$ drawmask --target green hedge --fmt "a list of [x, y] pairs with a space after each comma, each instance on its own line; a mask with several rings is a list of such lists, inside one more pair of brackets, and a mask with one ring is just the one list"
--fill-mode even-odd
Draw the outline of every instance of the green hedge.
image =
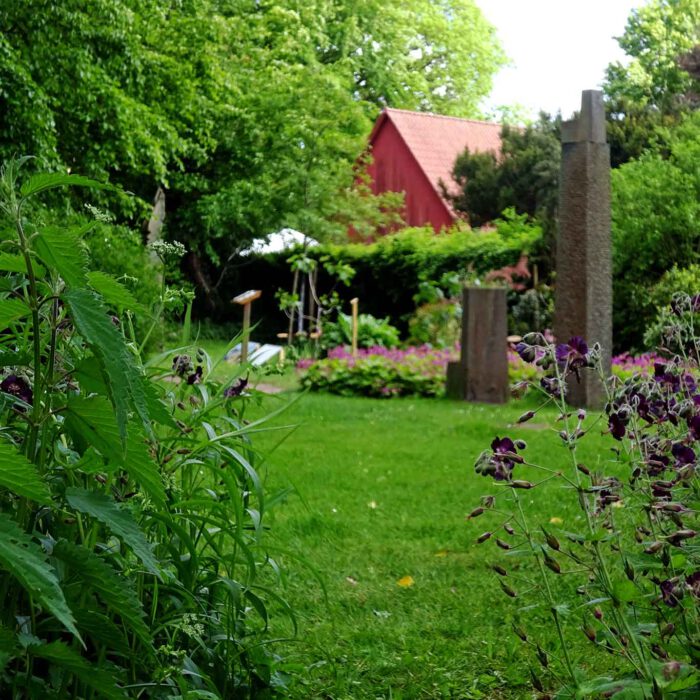
[[[360, 297], [360, 311], [379, 317], [386, 317], [405, 334], [409, 317], [415, 309], [414, 297], [421, 281], [436, 281], [446, 272], [461, 272], [482, 275], [492, 270], [516, 263], [521, 253], [529, 251], [541, 237], [541, 229], [523, 217], [511, 216], [496, 223], [494, 228], [489, 230], [457, 229], [437, 236], [431, 228], [408, 228], [369, 244], [324, 245], [309, 249], [309, 255], [317, 260], [326, 255], [338, 262], [349, 263], [357, 272], [349, 287], [340, 285], [336, 288], [346, 305], [352, 297]], [[277, 308], [275, 293], [278, 288], [291, 290], [292, 276], [286, 261], [291, 256], [288, 251], [242, 261], [228, 278], [225, 298], [230, 298], [247, 289], [262, 289], [263, 297], [253, 305], [253, 322], [258, 322], [256, 336], [263, 340], [273, 339], [276, 333], [287, 329], [285, 317]], [[319, 270], [319, 288], [322, 293], [334, 283]], [[221, 320], [235, 320], [237, 309], [232, 308]]]

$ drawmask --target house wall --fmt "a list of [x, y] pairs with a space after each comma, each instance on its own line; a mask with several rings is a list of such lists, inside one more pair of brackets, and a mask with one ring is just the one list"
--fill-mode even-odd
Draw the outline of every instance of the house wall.
[[373, 161], [368, 170], [372, 180], [372, 190], [376, 194], [388, 191], [405, 193], [405, 219], [408, 226], [420, 226], [431, 224], [437, 233], [444, 227], [449, 227], [454, 221], [453, 217], [414, 158], [397, 129], [390, 119], [386, 119], [381, 128], [375, 136], [372, 145], [372, 153]]

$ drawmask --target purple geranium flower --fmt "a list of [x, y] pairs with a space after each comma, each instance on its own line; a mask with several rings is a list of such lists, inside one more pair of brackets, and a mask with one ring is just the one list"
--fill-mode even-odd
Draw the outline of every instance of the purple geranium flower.
[[584, 339], [578, 336], [574, 336], [565, 344], [560, 344], [556, 346], [556, 358], [559, 363], [568, 363], [571, 368], [587, 366], [588, 358], [588, 346]]
[[609, 430], [614, 439], [621, 441], [626, 432], [626, 425], [628, 420], [622, 417], [620, 413], [612, 413], [609, 417]]
[[696, 457], [694, 450], [687, 446], [680, 443], [675, 443], [672, 447], [672, 454], [676, 460], [676, 466], [680, 467], [691, 464], [695, 461]]
[[33, 398], [33, 393], [31, 388], [25, 380], [13, 374], [5, 378], [0, 384], [0, 390], [5, 393], [14, 396], [27, 404], [32, 404]]
[[248, 377], [244, 378], [240, 378], [235, 384], [230, 386], [225, 389], [223, 394], [225, 398], [231, 398], [235, 397], [240, 396], [248, 384]]

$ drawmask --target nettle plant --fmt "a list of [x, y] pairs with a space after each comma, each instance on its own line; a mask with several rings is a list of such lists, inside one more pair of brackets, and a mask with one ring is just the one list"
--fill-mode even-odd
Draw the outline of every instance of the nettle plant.
[[[521, 357], [545, 370], [533, 383], [543, 396], [543, 404], [558, 408], [559, 441], [566, 456], [554, 466], [530, 462], [524, 441], [498, 436], [476, 462], [476, 473], [494, 479], [503, 496], [486, 496], [470, 516], [490, 517], [499, 524], [478, 538], [479, 543], [491, 540], [507, 557], [493, 566], [503, 592], [518, 606], [513, 627], [516, 635], [533, 651], [531, 674], [533, 686], [547, 698], [549, 687], [556, 698], [616, 697], [621, 699], [664, 698], [690, 699], [700, 697], [700, 547], [698, 541], [700, 502], [698, 463], [700, 456], [700, 388], [697, 383], [700, 346], [686, 342], [692, 333], [692, 312], [700, 307], [694, 300], [677, 298], [677, 335], [689, 351], [657, 362], [653, 374], [642, 372], [625, 380], [603, 377], [599, 347], [589, 348], [581, 337], [561, 344], [549, 343], [541, 334], [531, 334], [516, 348]], [[524, 491], [537, 504], [537, 492], [546, 481], [560, 484], [562, 500], [568, 498], [581, 513], [581, 530], [565, 529], [527, 513], [520, 496]], [[590, 414], [567, 405], [567, 385], [591, 370], [598, 373], [608, 395], [604, 413]], [[593, 431], [604, 431], [610, 438], [613, 456], [593, 468], [579, 458], [580, 443]], [[538, 411], [527, 411], [518, 422], [528, 422]], [[523, 555], [534, 560], [532, 567], [521, 566]], [[517, 393], [528, 387], [525, 381], [514, 387]]]
[[261, 567], [277, 568], [261, 547], [266, 501], [249, 434], [258, 426], [244, 422], [246, 382], [240, 375], [224, 386], [209, 380], [213, 362], [204, 352], [185, 347], [143, 363], [130, 319], [134, 307], [132, 294], [119, 281], [100, 272], [88, 272], [88, 253], [80, 241], [86, 230], [37, 225], [28, 218], [35, 199], [49, 189], [66, 186], [102, 187], [84, 177], [44, 173], [21, 180], [22, 160], [7, 163], [0, 176], [0, 207], [3, 219], [0, 265], [0, 585], [0, 695], [4, 698], [240, 698], [281, 683], [269, 645], [269, 600], [277, 610], [286, 608], [275, 592], [260, 585]]

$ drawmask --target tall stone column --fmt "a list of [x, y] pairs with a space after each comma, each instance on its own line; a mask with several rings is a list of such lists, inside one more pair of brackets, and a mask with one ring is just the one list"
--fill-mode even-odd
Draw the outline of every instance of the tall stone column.
[[[578, 118], [562, 124], [561, 138], [562, 142], [559, 207], [559, 229], [557, 248], [554, 332], [558, 342], [566, 342], [573, 336], [582, 336], [590, 347], [597, 342], [602, 346], [604, 367], [609, 373], [612, 341], [612, 270], [610, 192], [610, 153], [606, 138], [606, 125], [602, 91], [583, 90], [581, 112]], [[582, 372], [580, 382], [570, 381], [568, 397], [572, 404], [584, 407], [600, 407], [604, 401], [603, 386], [593, 372]]]

